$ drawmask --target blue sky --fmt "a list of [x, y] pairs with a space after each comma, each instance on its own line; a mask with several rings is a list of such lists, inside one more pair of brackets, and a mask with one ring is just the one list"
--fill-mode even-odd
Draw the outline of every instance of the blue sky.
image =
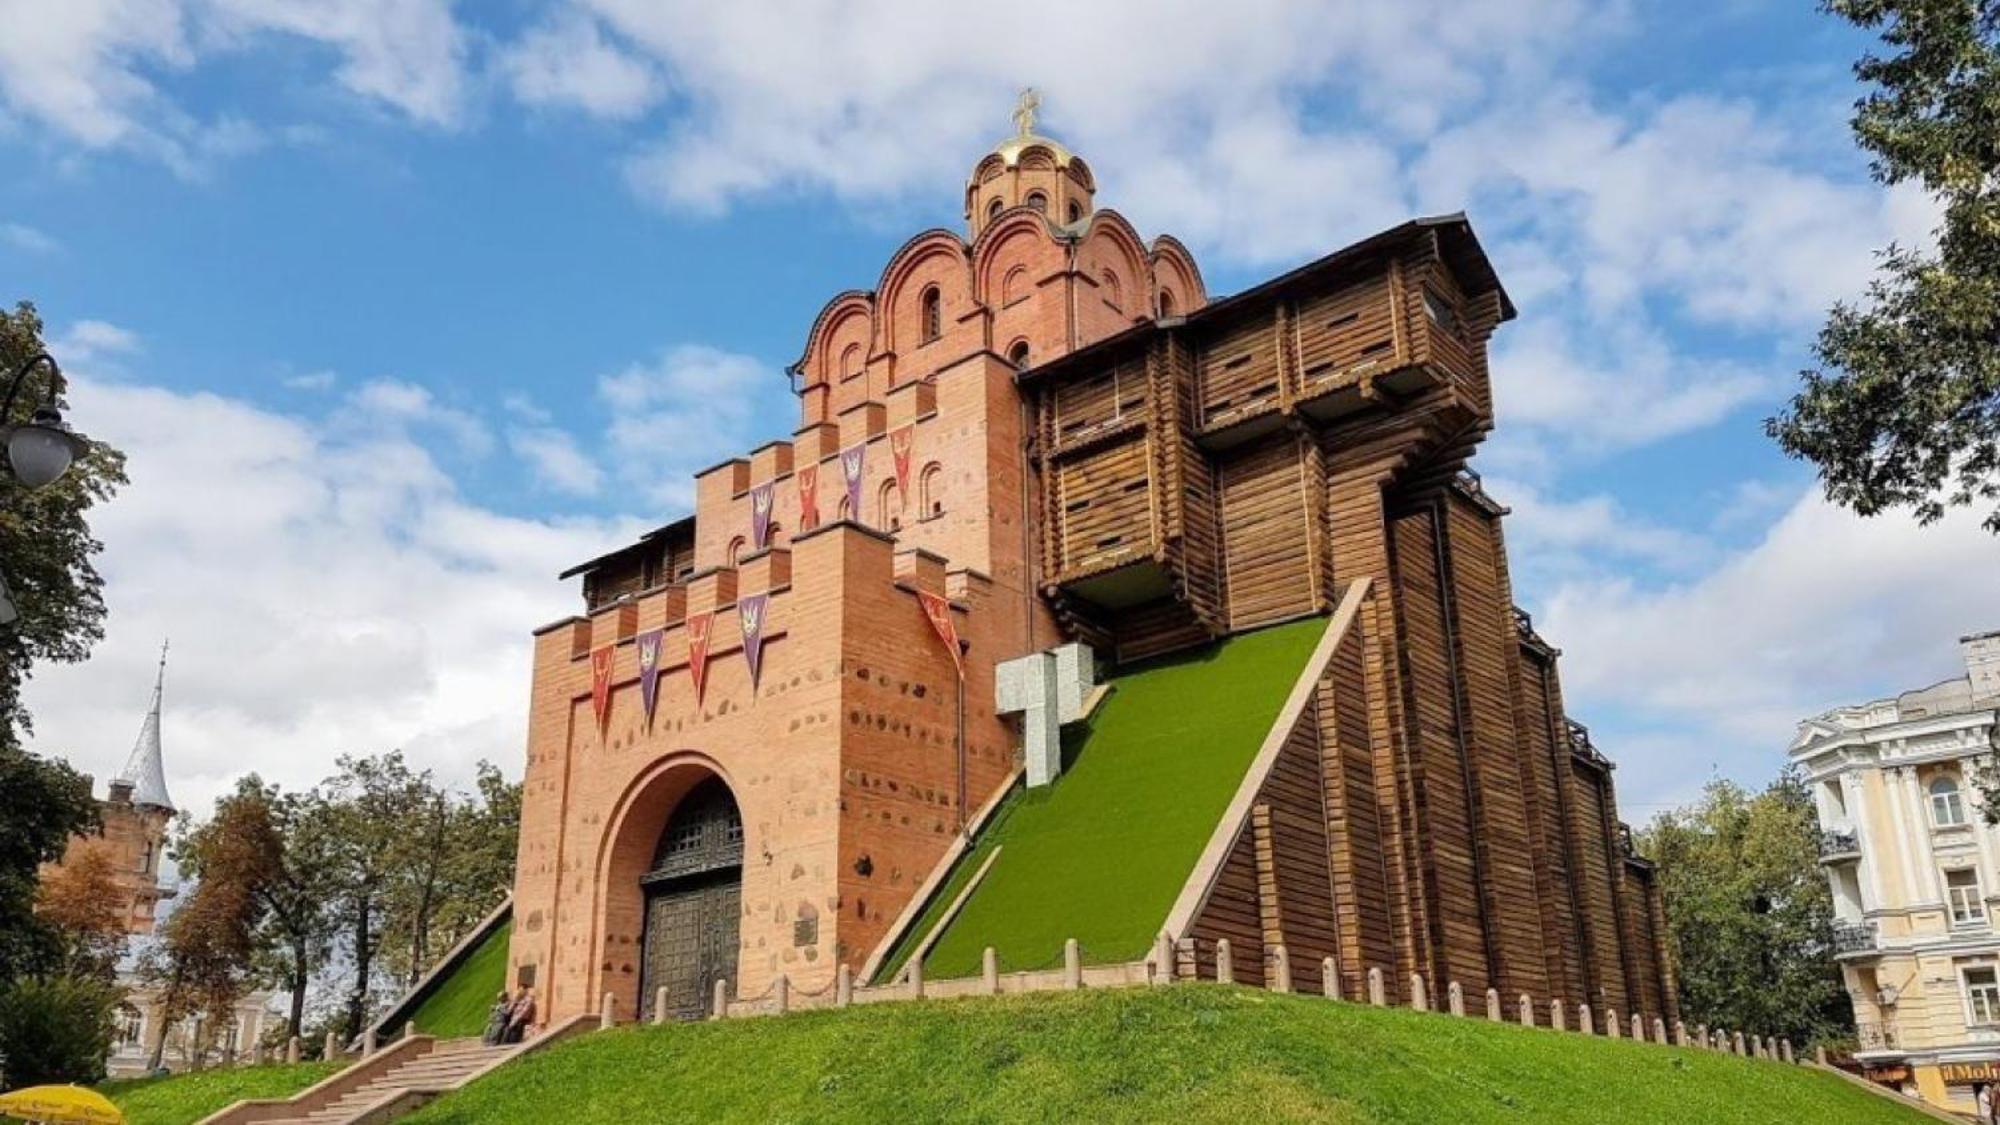
[[1777, 455], [1758, 425], [1784, 398], [1827, 303], [1860, 292], [1877, 245], [1923, 239], [1934, 212], [1918, 193], [1876, 187], [1844, 129], [1861, 35], [1801, 6], [1525, 0], [1515, 3], [1014, 4], [1004, 10], [921, 3], [714, 5], [608, 0], [354, 0], [0, 0], [0, 300], [34, 299], [77, 382], [74, 421], [131, 452], [134, 486], [100, 518], [111, 632], [90, 665], [42, 671], [30, 693], [43, 744], [105, 775], [130, 747], [159, 636], [175, 637], [167, 752], [186, 804], [205, 801], [243, 769], [310, 783], [341, 753], [398, 747], [458, 778], [481, 756], [519, 768], [527, 628], [573, 605], [552, 572], [683, 510], [687, 472], [796, 425], [782, 372], [826, 298], [874, 282], [889, 253], [916, 229], [957, 225], [961, 177], [1002, 132], [1018, 85], [1043, 89], [1046, 128], [1092, 160], [1103, 204], [1193, 247], [1212, 293], [1230, 292], [1415, 214], [1467, 209], [1523, 314], [1495, 339], [1500, 429], [1477, 461], [1511, 520], [1517, 594], [1564, 652], [1571, 705], [1616, 758], [1630, 817], [1687, 796], [1714, 771], [1757, 783], [1776, 770], [1793, 722], [1812, 711], [1953, 675], [1957, 634], [2000, 625], [1999, 545], [1961, 519], [1919, 530], [1900, 517], [1861, 522], [1818, 502], [1809, 472]]

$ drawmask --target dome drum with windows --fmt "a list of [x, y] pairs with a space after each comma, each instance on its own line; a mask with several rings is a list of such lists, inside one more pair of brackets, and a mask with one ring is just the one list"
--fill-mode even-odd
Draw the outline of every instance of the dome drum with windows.
[[988, 223], [1013, 207], [1032, 207], [1060, 226], [1082, 222], [1092, 213], [1095, 182], [1088, 164], [1060, 142], [1033, 132], [1040, 95], [1031, 89], [1023, 91], [1013, 115], [1018, 131], [1000, 142], [975, 167], [966, 185], [966, 218], [971, 236], [976, 238]]

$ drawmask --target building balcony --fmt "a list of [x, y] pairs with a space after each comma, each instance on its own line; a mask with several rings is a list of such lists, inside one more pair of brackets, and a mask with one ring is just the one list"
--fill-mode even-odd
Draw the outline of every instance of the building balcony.
[[1818, 848], [1818, 858], [1821, 863], [1826, 864], [1852, 861], [1860, 859], [1860, 847], [1857, 832], [1850, 830], [1845, 831], [1827, 830], [1819, 833]]
[[1841, 958], [1873, 955], [1879, 953], [1878, 928], [1874, 923], [1837, 921], [1833, 925], [1833, 945], [1835, 956]]
[[1885, 1051], [1898, 1049], [1898, 1042], [1894, 1025], [1866, 1022], [1857, 1024], [1857, 1039], [1859, 1049], [1863, 1051]]

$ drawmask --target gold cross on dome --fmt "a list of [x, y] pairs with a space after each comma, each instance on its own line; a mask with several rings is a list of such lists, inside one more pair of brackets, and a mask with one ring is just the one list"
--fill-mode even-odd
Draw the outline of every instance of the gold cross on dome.
[[1041, 104], [1041, 96], [1035, 88], [1029, 87], [1021, 90], [1016, 108], [1011, 116], [1017, 127], [1019, 136], [1024, 137], [1031, 135], [1036, 118], [1036, 112]]

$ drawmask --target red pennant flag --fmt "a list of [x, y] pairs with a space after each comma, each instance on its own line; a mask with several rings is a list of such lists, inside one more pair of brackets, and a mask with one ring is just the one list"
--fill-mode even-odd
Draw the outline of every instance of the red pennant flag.
[[594, 715], [602, 734], [608, 721], [614, 649], [609, 645], [593, 650], [591, 654], [592, 700]]
[[704, 699], [706, 667], [709, 650], [713, 614], [689, 615], [685, 627], [688, 646], [688, 657], [690, 672], [699, 705]]
[[800, 531], [810, 530], [816, 527], [820, 521], [817, 497], [817, 475], [819, 466], [816, 462], [799, 467], [796, 474], [799, 491], [800, 521]]
[[959, 678], [963, 679], [965, 674], [963, 658], [950, 602], [942, 596], [923, 591], [917, 591], [917, 595], [924, 611], [932, 626], [946, 647], [953, 661]]
[[769, 545], [769, 535], [774, 497], [774, 483], [766, 482], [751, 489], [750, 493], [752, 524], [752, 536], [753, 550], [761, 550]]
[[754, 690], [759, 680], [765, 616], [768, 608], [768, 594], [760, 594], [739, 597], [738, 608], [745, 657], [748, 665]]
[[863, 477], [866, 447], [865, 443], [855, 445], [841, 451], [840, 459], [846, 490], [849, 509], [846, 518], [862, 522], [862, 507]]
[[899, 494], [907, 508], [910, 503], [910, 476], [914, 439], [914, 423], [890, 432], [890, 442]]

